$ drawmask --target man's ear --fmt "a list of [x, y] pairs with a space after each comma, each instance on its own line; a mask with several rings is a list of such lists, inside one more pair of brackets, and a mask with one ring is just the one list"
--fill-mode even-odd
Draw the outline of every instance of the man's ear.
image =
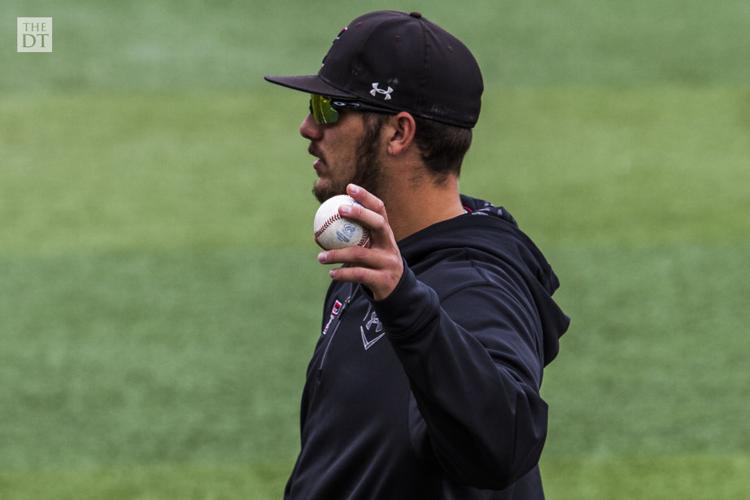
[[389, 155], [397, 156], [408, 150], [413, 143], [416, 131], [416, 124], [413, 116], [407, 112], [401, 112], [391, 117], [388, 130], [390, 134], [388, 138], [387, 151]]

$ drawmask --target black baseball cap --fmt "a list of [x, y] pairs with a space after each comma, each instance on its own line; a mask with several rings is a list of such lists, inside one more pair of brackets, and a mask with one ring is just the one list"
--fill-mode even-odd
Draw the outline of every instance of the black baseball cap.
[[325, 57], [317, 75], [293, 76], [265, 76], [267, 81], [293, 89], [335, 98], [355, 100], [396, 112], [406, 111], [416, 116], [464, 128], [471, 128], [476, 124], [480, 112], [483, 83], [479, 66], [468, 48], [458, 39], [417, 12], [375, 11], [356, 18], [339, 32]]

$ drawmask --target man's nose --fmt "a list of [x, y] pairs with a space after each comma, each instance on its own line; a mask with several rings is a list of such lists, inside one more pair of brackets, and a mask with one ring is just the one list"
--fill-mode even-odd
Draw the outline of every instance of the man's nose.
[[320, 125], [315, 122], [311, 114], [308, 114], [305, 118], [300, 125], [299, 130], [300, 134], [305, 138], [309, 140], [317, 140], [322, 137], [323, 129]]

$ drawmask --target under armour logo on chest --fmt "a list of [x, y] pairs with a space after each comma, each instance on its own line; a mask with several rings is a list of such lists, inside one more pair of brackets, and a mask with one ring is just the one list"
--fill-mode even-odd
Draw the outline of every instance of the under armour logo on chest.
[[391, 100], [391, 94], [394, 90], [392, 87], [388, 86], [387, 89], [383, 89], [379, 88], [379, 82], [372, 82], [372, 90], [370, 90], [370, 95], [375, 96], [378, 94], [384, 94], [384, 100]]

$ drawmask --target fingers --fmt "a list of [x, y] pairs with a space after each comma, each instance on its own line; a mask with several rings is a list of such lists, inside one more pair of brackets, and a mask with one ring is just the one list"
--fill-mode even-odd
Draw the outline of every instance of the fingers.
[[363, 188], [354, 184], [347, 185], [347, 192], [360, 204], [350, 205], [342, 205], [339, 209], [339, 214], [343, 217], [359, 222], [370, 229], [372, 245], [383, 244], [390, 246], [395, 246], [395, 240], [389, 224], [384, 204], [381, 200]]
[[328, 272], [331, 278], [337, 281], [346, 282], [361, 283], [363, 284], [372, 290], [373, 286], [370, 284], [374, 282], [380, 277], [377, 271], [371, 269], [360, 267], [353, 268], [344, 267], [336, 269], [333, 269]]
[[382, 300], [389, 296], [397, 286], [403, 273], [403, 265], [401, 260], [383, 259], [390, 264], [378, 268], [374, 268], [367, 266], [346, 266], [328, 271], [331, 279], [341, 282], [346, 282], [359, 283], [367, 287], [372, 294], [375, 300]]
[[347, 187], [347, 193], [364, 207], [380, 215], [387, 220], [387, 217], [384, 204], [381, 200], [360, 186], [353, 184], [349, 184]]
[[386, 220], [382, 215], [371, 210], [361, 205], [350, 205], [342, 204], [339, 208], [339, 213], [341, 216], [351, 220], [359, 222], [373, 231], [382, 231], [386, 225]]
[[392, 252], [379, 251], [363, 247], [347, 247], [345, 248], [325, 251], [318, 253], [318, 261], [322, 264], [343, 264], [349, 266], [362, 266], [375, 269], [380, 269], [392, 267], [398, 267], [401, 263], [400, 255]]

